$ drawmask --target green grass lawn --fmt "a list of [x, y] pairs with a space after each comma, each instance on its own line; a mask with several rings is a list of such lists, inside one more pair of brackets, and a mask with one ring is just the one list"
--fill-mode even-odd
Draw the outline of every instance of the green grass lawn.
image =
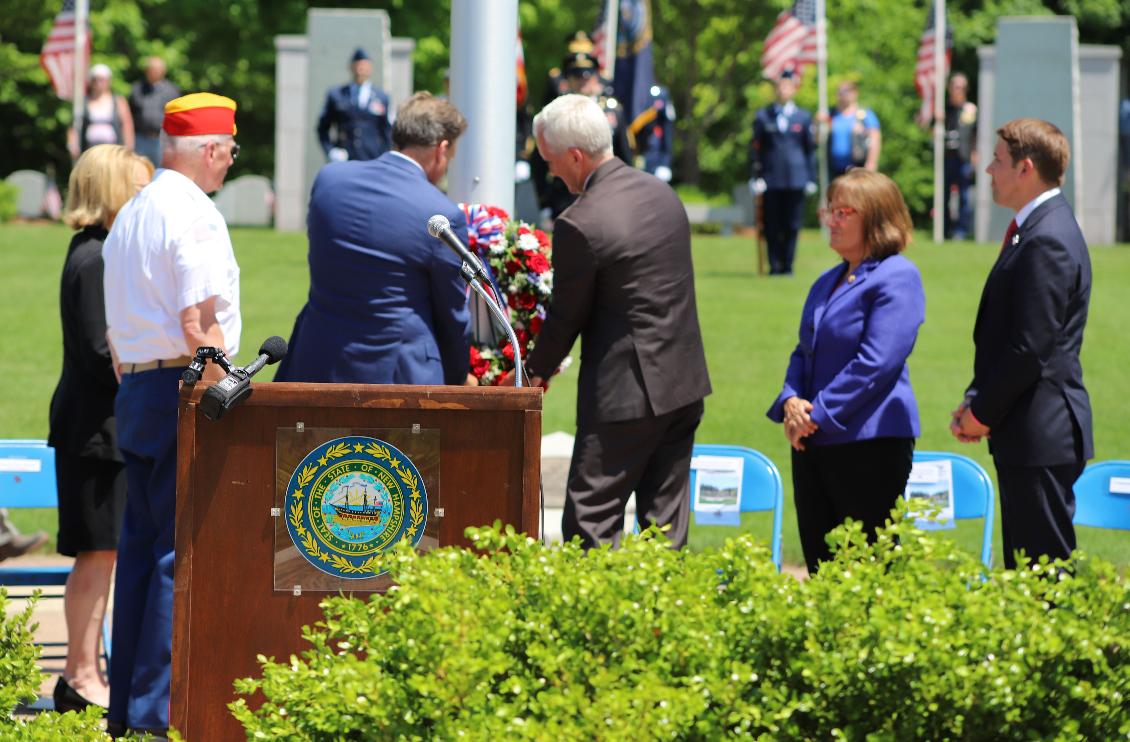
[[[694, 247], [699, 310], [713, 387], [698, 436], [700, 442], [740, 444], [760, 450], [777, 463], [785, 483], [784, 550], [786, 562], [802, 562], [791, 501], [791, 471], [788, 445], [780, 430], [763, 415], [780, 388], [788, 357], [795, 343], [800, 310], [812, 280], [837, 260], [814, 230], [802, 235], [794, 277], [757, 276], [754, 241], [741, 237], [696, 237]], [[57, 297], [59, 276], [70, 233], [59, 225], [0, 225], [0, 270], [6, 279], [0, 319], [4, 334], [0, 404], [0, 437], [45, 438], [48, 406], [60, 366], [61, 346]], [[948, 433], [948, 412], [957, 404], [970, 377], [972, 360], [972, 326], [984, 278], [997, 254], [995, 246], [952, 242], [937, 247], [922, 234], [907, 254], [922, 270], [927, 298], [927, 317], [910, 363], [923, 426], [918, 450], [953, 450], [970, 456], [994, 473], [985, 445], [958, 445]], [[1127, 308], [1118, 309], [1130, 280], [1130, 249], [1113, 247], [1093, 247], [1094, 289], [1082, 362], [1093, 405], [1097, 459], [1130, 458], [1130, 397], [1123, 375], [1130, 356], [1130, 334], [1124, 329]], [[239, 228], [231, 233], [241, 267], [244, 332], [239, 361], [248, 363], [264, 338], [275, 333], [287, 337], [307, 291], [305, 235]], [[556, 380], [546, 398], [542, 430], [572, 432], [577, 369], [575, 365]], [[1085, 530], [1079, 534], [1081, 547], [1123, 565], [1130, 564], [1130, 540], [1125, 533]], [[693, 528], [691, 546], [699, 549], [718, 543], [736, 531], [725, 527]], [[946, 533], [976, 553], [980, 538], [979, 522]], [[17, 524], [54, 531], [54, 514], [17, 513]], [[743, 517], [743, 526], [768, 539], [768, 518], [756, 514]], [[267, 380], [273, 372], [269, 367], [258, 378]], [[1000, 564], [998, 527], [996, 564]]]

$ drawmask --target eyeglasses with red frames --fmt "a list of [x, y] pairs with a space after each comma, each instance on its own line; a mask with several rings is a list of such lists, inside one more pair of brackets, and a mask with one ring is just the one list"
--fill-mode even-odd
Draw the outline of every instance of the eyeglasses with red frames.
[[840, 207], [836, 208], [819, 208], [818, 215], [823, 224], [839, 223], [845, 220], [850, 216], [858, 213], [856, 209], [852, 207]]

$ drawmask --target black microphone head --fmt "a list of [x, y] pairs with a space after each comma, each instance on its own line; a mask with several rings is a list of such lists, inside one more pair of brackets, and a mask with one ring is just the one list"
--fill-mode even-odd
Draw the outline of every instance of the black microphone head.
[[440, 214], [432, 216], [428, 221], [427, 228], [430, 235], [438, 239], [445, 230], [450, 229], [450, 222], [448, 218]]
[[259, 350], [259, 355], [264, 355], [268, 357], [267, 364], [273, 364], [279, 362], [286, 355], [288, 347], [286, 341], [282, 338], [278, 336], [271, 336], [264, 341]]

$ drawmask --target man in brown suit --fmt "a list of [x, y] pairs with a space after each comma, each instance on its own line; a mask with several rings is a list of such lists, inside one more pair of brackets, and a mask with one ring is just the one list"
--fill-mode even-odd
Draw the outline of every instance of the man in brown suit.
[[689, 519], [689, 468], [695, 431], [704, 412], [703, 398], [711, 392], [696, 308], [689, 224], [682, 203], [668, 185], [651, 175], [632, 168], [613, 156], [610, 128], [599, 106], [586, 96], [564, 95], [546, 106], [533, 122], [538, 149], [552, 171], [580, 198], [556, 220], [553, 238], [554, 292], [548, 315], [526, 364], [533, 385], [551, 377], [579, 334], [582, 339], [577, 408], [577, 434], [570, 468], [562, 530], [566, 540], [579, 535], [586, 548], [619, 541], [627, 499], [634, 490], [641, 525], [671, 526], [666, 533], [675, 547], [685, 546]]

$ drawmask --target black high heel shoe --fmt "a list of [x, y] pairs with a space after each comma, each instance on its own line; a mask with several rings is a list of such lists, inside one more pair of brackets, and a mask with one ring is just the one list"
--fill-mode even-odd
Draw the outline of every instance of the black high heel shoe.
[[60, 675], [53, 692], [55, 710], [60, 713], [71, 711], [81, 711], [90, 706], [95, 706], [106, 712], [107, 708], [88, 700], [80, 694]]

